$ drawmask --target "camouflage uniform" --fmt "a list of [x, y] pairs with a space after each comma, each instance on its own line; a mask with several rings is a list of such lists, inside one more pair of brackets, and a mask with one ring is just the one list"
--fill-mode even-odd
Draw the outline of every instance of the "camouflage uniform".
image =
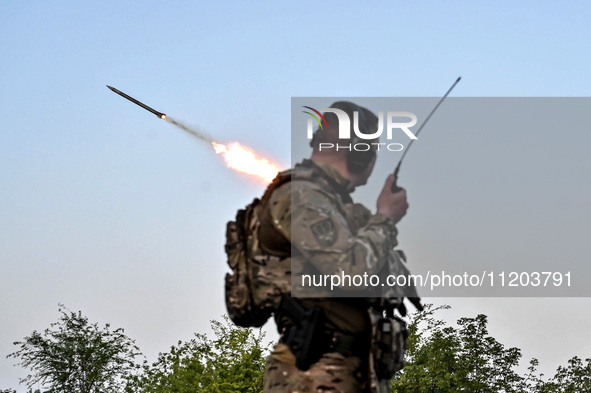
[[319, 361], [306, 371], [299, 370], [295, 365], [295, 360], [294, 356], [285, 344], [278, 343], [272, 355], [268, 359], [265, 378], [264, 392], [281, 392], [316, 393], [320, 392], [353, 393], [364, 391], [367, 384], [367, 375], [366, 362], [356, 356], [347, 356], [334, 352], [325, 353]]
[[[381, 213], [373, 215], [362, 205], [353, 203], [347, 190], [348, 181], [330, 166], [305, 161], [303, 165], [294, 167], [291, 172], [291, 181], [280, 186], [273, 192], [263, 214], [259, 236], [261, 244], [272, 253], [292, 249], [292, 274], [336, 274], [342, 270], [350, 275], [367, 273], [374, 274], [388, 270], [389, 255], [396, 245], [396, 229], [393, 222]], [[303, 297], [299, 299], [304, 306], [321, 308], [327, 318], [326, 329], [336, 335], [347, 335], [362, 343], [361, 350], [351, 353], [327, 352], [305, 372], [296, 368], [294, 355], [286, 345], [279, 342], [268, 359], [264, 388], [264, 392], [370, 392], [369, 361], [371, 326], [368, 313], [369, 300], [356, 296], [361, 288], [353, 286], [339, 288], [352, 297], [332, 297], [322, 288], [312, 297]], [[279, 327], [289, 324], [289, 320], [275, 316]]]

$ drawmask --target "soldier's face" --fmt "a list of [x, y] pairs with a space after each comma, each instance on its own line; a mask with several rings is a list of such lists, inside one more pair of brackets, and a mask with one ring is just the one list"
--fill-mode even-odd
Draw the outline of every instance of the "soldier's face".
[[363, 172], [352, 174], [352, 178], [350, 180], [349, 191], [352, 192], [354, 191], [356, 187], [361, 186], [366, 184], [373, 170], [376, 160], [376, 154], [368, 166]]

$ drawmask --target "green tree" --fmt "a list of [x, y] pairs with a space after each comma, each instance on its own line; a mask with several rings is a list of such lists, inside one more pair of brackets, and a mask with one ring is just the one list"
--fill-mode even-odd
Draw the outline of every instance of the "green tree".
[[55, 393], [93, 393], [118, 392], [123, 391], [126, 381], [139, 366], [134, 360], [140, 353], [133, 340], [127, 337], [122, 328], [111, 330], [108, 323], [102, 329], [96, 324], [90, 324], [87, 317], [78, 312], [73, 312], [59, 304], [60, 319], [42, 333], [35, 331], [21, 341], [13, 343], [20, 347], [16, 352], [9, 354], [8, 358], [20, 359], [19, 365], [31, 370], [30, 374], [20, 381], [30, 389], [38, 383], [45, 391]]
[[202, 334], [196, 334], [194, 339], [187, 342], [179, 342], [177, 346], [172, 346], [170, 352], [160, 353], [157, 361], [152, 366], [144, 365], [144, 373], [135, 380], [128, 388], [129, 392], [163, 393], [192, 393], [196, 392], [211, 393], [217, 392], [230, 393], [257, 393], [262, 392], [266, 360], [264, 355], [268, 352], [270, 344], [263, 344], [264, 335], [261, 330], [257, 335], [253, 329], [244, 329], [236, 327], [225, 317], [224, 322], [212, 321], [212, 327], [216, 339], [211, 339]]
[[575, 356], [568, 361], [568, 366], [566, 367], [560, 366], [551, 380], [543, 384], [539, 392], [542, 393], [570, 393], [591, 392], [591, 358], [587, 358], [584, 362], [578, 357]]
[[530, 364], [530, 374], [524, 378], [515, 371], [522, 354], [518, 348], [506, 348], [494, 338], [488, 335], [486, 315], [479, 315], [474, 318], [462, 318], [458, 320], [458, 328], [446, 325], [442, 320], [436, 319], [433, 315], [437, 310], [450, 308], [446, 306], [437, 308], [427, 307], [425, 311], [414, 316], [409, 328], [409, 347], [406, 366], [392, 382], [391, 387], [393, 392], [444, 392], [478, 392], [482, 393], [497, 392], [530, 392], [539, 380], [535, 375], [537, 362], [534, 358]]

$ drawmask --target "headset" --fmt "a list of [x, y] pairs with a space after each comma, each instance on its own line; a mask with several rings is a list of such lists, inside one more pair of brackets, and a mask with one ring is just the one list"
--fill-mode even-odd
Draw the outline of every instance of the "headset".
[[[355, 150], [354, 146], [358, 143], [365, 142], [354, 133], [353, 137], [351, 139], [351, 150], [347, 152], [346, 160], [349, 171], [356, 174], [364, 172], [372, 162], [376, 156], [376, 151], [371, 147], [367, 150], [360, 150], [362, 151]], [[365, 134], [369, 134], [368, 126], [368, 121], [365, 114], [365, 109], [353, 103], [348, 103], [351, 109], [350, 113], [358, 112], [358, 124], [360, 133]]]

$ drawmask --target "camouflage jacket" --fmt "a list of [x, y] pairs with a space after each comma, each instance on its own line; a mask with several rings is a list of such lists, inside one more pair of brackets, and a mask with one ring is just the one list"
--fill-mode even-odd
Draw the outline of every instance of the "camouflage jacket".
[[397, 232], [393, 222], [381, 213], [373, 214], [362, 205], [353, 203], [346, 189], [348, 181], [329, 165], [318, 165], [310, 161], [305, 161], [291, 170], [291, 181], [281, 185], [273, 191], [263, 213], [259, 236], [262, 248], [272, 254], [291, 250], [292, 282], [292, 295], [300, 298], [304, 305], [323, 308], [329, 321], [329, 328], [348, 334], [365, 334], [371, 329], [367, 314], [369, 300], [363, 297], [367, 287], [345, 283], [337, 288], [322, 286], [303, 287], [299, 281], [303, 275], [312, 275], [317, 279], [333, 275], [377, 275], [389, 271], [388, 262], [395, 246]]

